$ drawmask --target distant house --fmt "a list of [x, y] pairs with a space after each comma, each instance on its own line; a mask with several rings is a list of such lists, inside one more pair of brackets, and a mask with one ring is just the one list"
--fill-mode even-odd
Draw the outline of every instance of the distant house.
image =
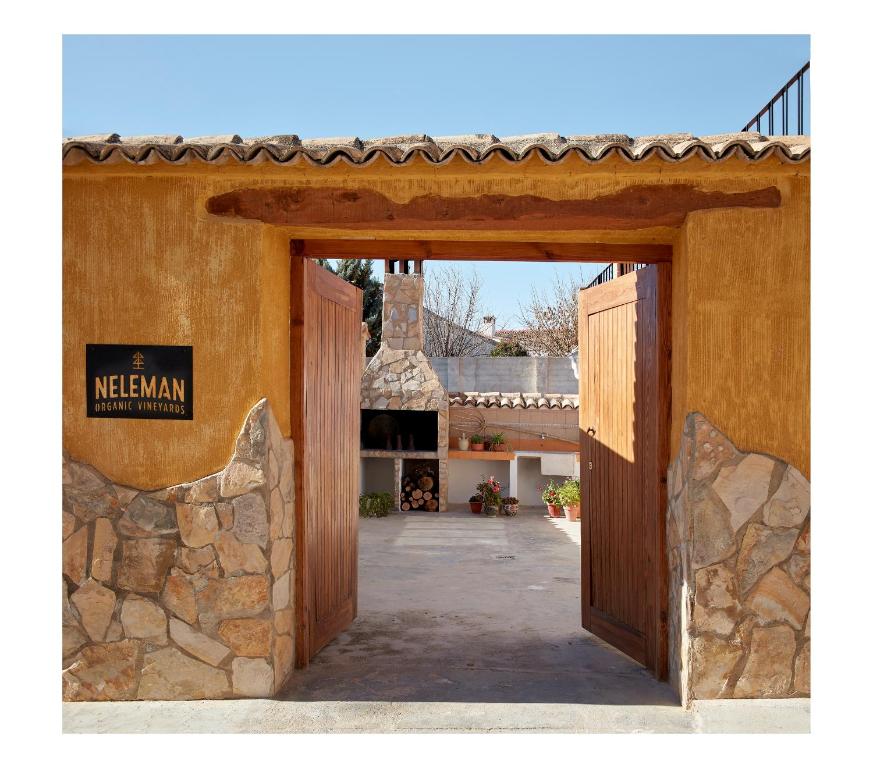
[[493, 316], [485, 316], [479, 331], [472, 331], [446, 319], [425, 307], [423, 311], [425, 319], [424, 328], [424, 353], [429, 357], [452, 357], [461, 356], [465, 357], [488, 356], [501, 339], [494, 331], [496, 320]]

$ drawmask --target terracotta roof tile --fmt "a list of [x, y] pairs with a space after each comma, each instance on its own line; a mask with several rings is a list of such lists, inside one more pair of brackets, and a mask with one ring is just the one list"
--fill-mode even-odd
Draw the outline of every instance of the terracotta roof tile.
[[100, 163], [124, 161], [147, 164], [158, 162], [185, 163], [193, 159], [218, 163], [233, 159], [246, 163], [273, 162], [280, 164], [304, 160], [317, 165], [328, 165], [339, 162], [355, 165], [367, 165], [381, 156], [397, 166], [419, 157], [432, 164], [443, 164], [458, 156], [472, 163], [482, 163], [498, 156], [509, 162], [521, 162], [534, 155], [546, 162], [559, 162], [572, 153], [594, 164], [616, 154], [631, 163], [655, 158], [674, 163], [696, 156], [712, 161], [720, 161], [736, 155], [749, 160], [761, 160], [775, 153], [784, 162], [801, 162], [808, 159], [810, 152], [809, 136], [766, 136], [753, 132], [697, 137], [690, 134], [670, 134], [632, 138], [619, 134], [561, 136], [557, 132], [505, 137], [483, 134], [433, 137], [423, 134], [388, 137], [365, 140], [355, 137], [301, 139], [293, 134], [243, 139], [237, 135], [203, 136], [190, 138], [174, 135], [121, 137], [114, 133], [75, 137], [64, 140], [62, 152], [65, 164], [73, 164], [87, 160]]
[[456, 407], [484, 407], [538, 409], [578, 409], [578, 396], [565, 394], [533, 393], [469, 392], [450, 392], [449, 397], [449, 405]]

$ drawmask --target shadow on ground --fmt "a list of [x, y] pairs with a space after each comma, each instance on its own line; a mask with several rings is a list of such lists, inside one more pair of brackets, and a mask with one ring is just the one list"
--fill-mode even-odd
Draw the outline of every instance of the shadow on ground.
[[463, 512], [396, 514], [384, 519], [361, 519], [359, 551], [359, 604], [357, 621], [316, 657], [307, 669], [297, 671], [280, 697], [285, 701], [548, 703], [679, 706], [678, 699], [668, 685], [655, 680], [647, 670], [580, 627], [580, 546], [571, 524], [556, 525], [531, 508], [515, 518], [487, 518]]

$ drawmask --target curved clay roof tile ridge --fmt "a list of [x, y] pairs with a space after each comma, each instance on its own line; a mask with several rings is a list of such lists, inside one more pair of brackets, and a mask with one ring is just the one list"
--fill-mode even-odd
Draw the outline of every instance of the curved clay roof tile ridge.
[[65, 139], [62, 146], [63, 159], [69, 164], [88, 160], [98, 163], [122, 160], [134, 163], [170, 162], [182, 163], [194, 158], [216, 164], [234, 158], [242, 162], [262, 162], [265, 158], [280, 164], [295, 162], [301, 157], [315, 165], [331, 165], [339, 161], [363, 167], [381, 157], [395, 165], [402, 165], [418, 157], [431, 164], [440, 165], [449, 162], [458, 154], [470, 163], [484, 163], [497, 156], [511, 163], [521, 163], [535, 155], [547, 163], [560, 162], [572, 152], [590, 163], [599, 163], [615, 154], [630, 162], [640, 162], [655, 157], [674, 163], [696, 156], [712, 161], [724, 160], [741, 153], [747, 160], [762, 160], [776, 153], [786, 162], [803, 162], [810, 154], [809, 136], [766, 136], [752, 131], [699, 137], [686, 133], [667, 134], [632, 138], [622, 134], [576, 135], [565, 137], [554, 132], [500, 138], [489, 133], [434, 138], [426, 134], [405, 135], [364, 140], [358, 137], [333, 137], [301, 139], [295, 134], [277, 135], [245, 139], [235, 134], [185, 138], [176, 134], [121, 137], [115, 133], [89, 135]]

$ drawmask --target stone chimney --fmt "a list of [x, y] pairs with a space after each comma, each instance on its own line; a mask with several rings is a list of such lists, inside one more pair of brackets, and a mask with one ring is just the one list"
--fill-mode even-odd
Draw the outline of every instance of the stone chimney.
[[424, 288], [422, 274], [392, 274], [384, 274], [382, 345], [391, 349], [415, 351], [423, 349], [423, 304]]
[[494, 338], [496, 331], [496, 317], [493, 315], [487, 315], [483, 317], [483, 322], [480, 329], [481, 334], [490, 338]]

